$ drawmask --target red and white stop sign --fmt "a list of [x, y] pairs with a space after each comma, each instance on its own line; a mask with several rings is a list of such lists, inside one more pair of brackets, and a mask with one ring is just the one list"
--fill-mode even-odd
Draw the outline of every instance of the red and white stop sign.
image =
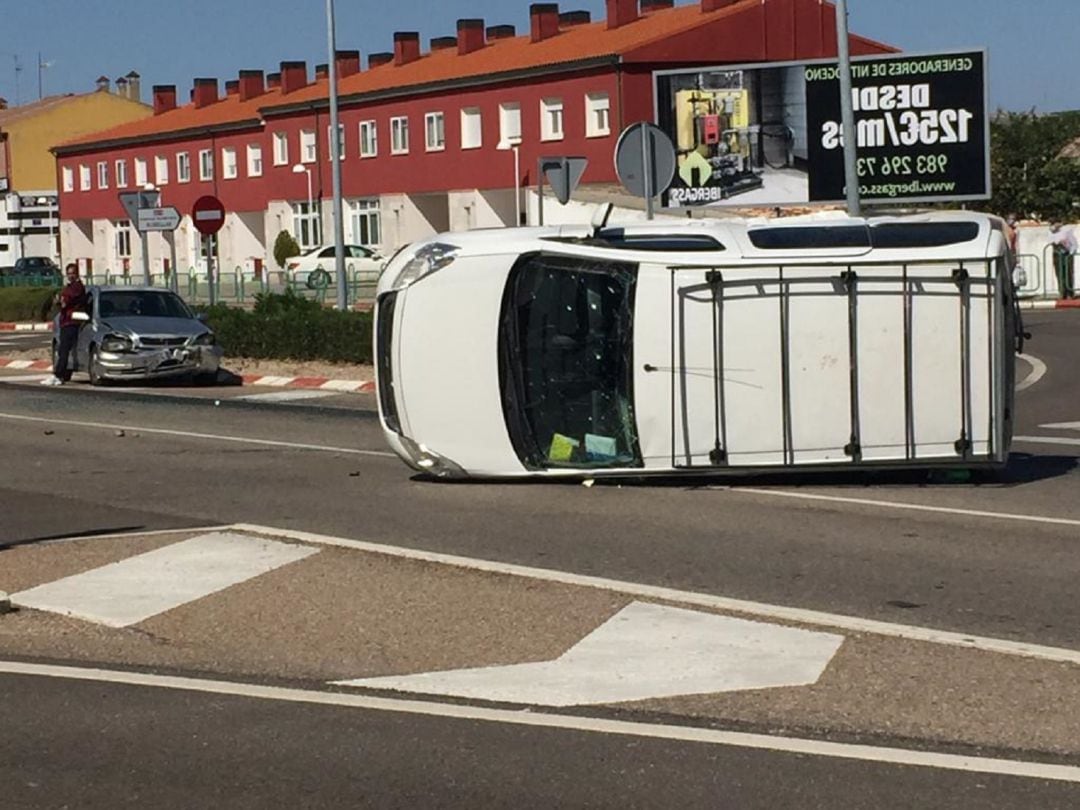
[[195, 228], [204, 235], [209, 236], [218, 232], [224, 224], [225, 210], [221, 201], [213, 195], [204, 195], [196, 200], [192, 207], [191, 216]]

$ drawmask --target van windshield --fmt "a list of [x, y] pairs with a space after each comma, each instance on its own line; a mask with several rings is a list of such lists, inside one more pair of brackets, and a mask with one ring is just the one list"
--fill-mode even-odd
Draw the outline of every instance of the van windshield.
[[637, 267], [631, 264], [534, 255], [523, 258], [510, 274], [502, 307], [499, 360], [505, 419], [514, 448], [527, 469], [641, 466], [632, 401], [632, 367], [633, 306]]

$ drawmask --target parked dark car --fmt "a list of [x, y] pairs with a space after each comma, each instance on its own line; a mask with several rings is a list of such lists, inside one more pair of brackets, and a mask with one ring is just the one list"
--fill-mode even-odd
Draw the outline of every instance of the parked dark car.
[[60, 267], [48, 257], [24, 257], [17, 260], [12, 267], [4, 269], [4, 276], [22, 279], [32, 279], [50, 283], [59, 283], [62, 279], [62, 273]]

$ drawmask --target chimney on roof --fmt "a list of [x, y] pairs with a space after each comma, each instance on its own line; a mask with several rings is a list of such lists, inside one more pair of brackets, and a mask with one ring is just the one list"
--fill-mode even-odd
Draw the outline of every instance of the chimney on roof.
[[329, 78], [329, 67], [328, 63], [324, 63], [315, 65], [315, 79], [316, 81]]
[[176, 108], [177, 104], [177, 91], [175, 85], [155, 85], [152, 87], [153, 103], [153, 111], [155, 116], [167, 112]]
[[674, 0], [640, 0], [640, 9], [642, 14], [646, 14], [674, 7]]
[[354, 50], [342, 51], [340, 50], [335, 53], [335, 67], [338, 79], [345, 78], [359, 73], [361, 68], [361, 59], [359, 50]]
[[217, 102], [218, 98], [218, 80], [215, 78], [195, 78], [194, 83], [192, 99], [197, 109], [205, 107]]
[[465, 55], [483, 48], [486, 44], [486, 37], [484, 20], [477, 18], [465, 18], [457, 20], [457, 35], [456, 42], [459, 55]]
[[574, 11], [563, 12], [559, 14], [559, 20], [560, 28], [565, 29], [591, 23], [591, 16], [590, 12], [583, 10], [576, 10]]
[[372, 68], [391, 63], [394, 61], [394, 54], [390, 52], [377, 52], [369, 55], [368, 63], [369, 69]]
[[136, 71], [132, 70], [126, 75], [128, 91], [128, 98], [133, 101], [137, 102], [141, 102], [141, 77]]
[[4, 110], [8, 108], [8, 102], [6, 98], [0, 97], [0, 110]]
[[225, 86], [226, 96], [239, 96], [239, 80], [226, 80]]
[[531, 41], [535, 43], [549, 38], [558, 34], [559, 20], [558, 3], [535, 3], [530, 6], [530, 27]]
[[632, 22], [638, 19], [638, 0], [606, 0], [607, 24], [607, 29], [615, 29]]
[[394, 66], [402, 66], [418, 60], [420, 56], [420, 37], [418, 32], [394, 32]]
[[307, 86], [307, 75], [306, 62], [302, 61], [288, 61], [280, 63], [281, 81], [282, 94], [288, 94], [294, 92]]
[[281, 87], [281, 72], [273, 72], [266, 75], [267, 90], [277, 89]]
[[701, 9], [703, 13], [705, 13], [721, 9], [740, 1], [738, 0], [701, 0]]
[[501, 24], [487, 27], [486, 32], [486, 39], [489, 41], [516, 37], [516, 29], [514, 25]]
[[127, 79], [123, 77], [119, 77], [115, 83], [115, 92], [119, 97], [126, 98], [128, 97]]
[[261, 95], [265, 92], [264, 73], [260, 70], [241, 70], [239, 74], [239, 97], [242, 102], [246, 101]]
[[110, 79], [105, 76], [99, 76], [96, 82], [96, 90], [100, 92], [108, 92], [110, 89]]

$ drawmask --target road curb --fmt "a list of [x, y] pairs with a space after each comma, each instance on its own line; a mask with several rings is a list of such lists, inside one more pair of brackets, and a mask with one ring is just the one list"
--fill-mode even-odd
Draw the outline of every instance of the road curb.
[[1060, 299], [1052, 300], [1028, 300], [1020, 300], [1019, 305], [1022, 310], [1053, 310], [1080, 309], [1080, 299], [1074, 299], [1064, 300]]
[[29, 322], [0, 322], [0, 331], [16, 331], [21, 332], [25, 331], [36, 332], [51, 332], [53, 329], [52, 321], [43, 323]]
[[5, 591], [0, 591], [0, 615], [9, 612], [11, 609], [11, 604], [9, 595]]
[[[345, 393], [371, 393], [375, 391], [375, 382], [370, 380], [342, 380], [323, 377], [302, 376], [292, 377], [265, 375], [252, 375], [240, 375], [244, 385], [331, 391]], [[34, 371], [49, 371], [53, 368], [51, 362], [47, 360], [21, 360], [0, 357], [0, 368]]]

